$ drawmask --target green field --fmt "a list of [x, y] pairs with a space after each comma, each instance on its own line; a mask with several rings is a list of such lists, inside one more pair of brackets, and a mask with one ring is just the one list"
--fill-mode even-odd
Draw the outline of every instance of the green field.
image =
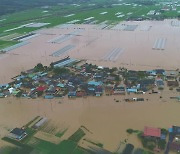
[[44, 141], [45, 140], [36, 139], [36, 143], [35, 144], [30, 146], [28, 145], [18, 143], [18, 142], [11, 139], [5, 138], [4, 140], [13, 144], [17, 145], [18, 146], [13, 148], [11, 147], [6, 147], [3, 149], [3, 153], [6, 154], [30, 154], [32, 151], [32, 153], [41, 154], [88, 154], [88, 152], [83, 149], [79, 147], [78, 147], [77, 143], [74, 142], [69, 140], [65, 140], [60, 143], [57, 145], [50, 142]]
[[69, 140], [65, 140], [60, 143], [61, 144], [56, 145], [46, 141], [40, 140], [39, 141], [34, 147], [34, 148], [37, 153], [48, 154], [53, 154], [51, 153], [56, 154], [86, 154], [87, 152], [82, 149], [79, 147], [78, 147], [76, 143]]
[[73, 135], [69, 137], [69, 141], [70, 140], [76, 143], [77, 143], [81, 140], [84, 135], [85, 137], [85, 133], [80, 127]]
[[[3, 140], [10, 143], [15, 145], [17, 147], [5, 147], [2, 149], [3, 153], [8, 154], [30, 154], [32, 151], [32, 153], [41, 154], [79, 154], [88, 154], [88, 152], [77, 145], [77, 143], [71, 140], [64, 140], [58, 144], [54, 144], [50, 142], [35, 138], [33, 136], [35, 132], [35, 131], [29, 128], [27, 128], [26, 131], [28, 133], [28, 137], [19, 142], [15, 140], [5, 137], [1, 140]], [[33, 140], [33, 145], [31, 142], [32, 138]]]
[[7, 48], [5, 47], [11, 46], [17, 43], [17, 41], [8, 41], [0, 40], [0, 49]]
[[[164, 0], [151, 1], [143, 0], [131, 1], [133, 0], [120, 1], [114, 0], [110, 1], [106, 0], [90, 0], [89, 2], [77, 3], [80, 6], [66, 5], [68, 4], [60, 5], [54, 5], [47, 7], [37, 7], [18, 12], [11, 14], [4, 15], [0, 17], [0, 36], [4, 36], [9, 35], [16, 33], [20, 35], [34, 31], [41, 28], [37, 28], [23, 27], [19, 28], [18, 27], [29, 23], [36, 22], [43, 22], [50, 23], [49, 25], [43, 26], [48, 28], [69, 22], [73, 20], [80, 20], [78, 23], [80, 24], [85, 22], [84, 18], [85, 19], [90, 17], [94, 17], [93, 20], [99, 23], [106, 21], [110, 24], [114, 24], [124, 20], [129, 20], [127, 19], [135, 20], [139, 18], [146, 19], [153, 19], [161, 20], [167, 18], [176, 18], [180, 17], [180, 8], [177, 4], [180, 4], [180, 2], [176, 3], [176, 9], [177, 10], [173, 10], [173, 6], [174, 6], [173, 2], [171, 6], [168, 6], [164, 3], [169, 1]], [[13, 45], [13, 44], [17, 42], [9, 41], [0, 41], [0, 49]], [[158, 15], [147, 15], [147, 13], [152, 10], [159, 13]], [[120, 11], [124, 16], [118, 18], [115, 14]], [[170, 9], [167, 11], [163, 11], [162, 8], [167, 7]], [[101, 15], [100, 12], [108, 12], [107, 14]], [[75, 14], [74, 16], [66, 17], [65, 16], [71, 14]], [[117, 3], [121, 5], [112, 5]], [[10, 30], [14, 28], [18, 28], [18, 29]], [[94, 4], [96, 5], [89, 5]]]
[[[3, 137], [2, 140], [6, 142], [8, 142], [14, 145], [13, 147], [7, 146], [2, 149], [0, 149], [0, 152], [3, 151], [3, 153], [8, 154], [28, 154], [32, 153], [39, 154], [90, 154], [84, 149], [83, 149], [80, 147], [78, 145], [79, 140], [85, 135], [84, 131], [80, 128], [73, 134], [72, 135], [69, 139], [61, 141], [57, 144], [37, 138], [33, 135], [38, 131], [34, 129], [29, 127], [26, 127], [25, 130], [28, 135], [23, 139], [20, 141], [15, 140], [7, 137]], [[63, 130], [54, 135], [59, 138], [61, 137], [65, 134], [68, 129], [67, 128]], [[38, 118], [39, 117], [37, 117], [33, 119], [33, 120], [26, 124], [26, 126], [29, 126], [32, 122]]]
[[60, 138], [61, 137], [65, 134], [68, 129], [67, 127], [66, 129], [65, 129], [62, 131], [60, 131], [54, 135]]
[[[134, 6], [135, 2], [131, 5], [125, 5], [123, 1], [122, 0], [122, 5], [118, 6], [111, 5], [117, 1], [114, 1], [107, 3], [107, 0], [97, 1], [91, 1], [97, 4], [94, 6], [90, 6], [87, 2], [87, 4], [84, 3], [78, 7], [70, 5], [65, 5], [61, 6], [59, 5], [50, 7], [45, 9], [46, 8], [36, 8], [8, 15], [5, 15], [0, 18], [3, 19], [7, 19], [1, 22], [0, 23], [0, 31], [1, 33], [9, 29], [15, 28], [24, 24], [30, 23], [33, 22], [47, 22], [51, 24], [45, 27], [51, 27], [77, 19], [81, 20], [80, 23], [83, 23], [85, 18], [91, 17], [91, 16], [96, 18], [93, 20], [97, 20], [100, 22], [106, 21], [107, 20], [111, 22], [115, 22], [124, 20], [130, 17], [140, 17], [144, 16], [147, 17], [147, 13], [151, 10], [153, 10], [160, 11], [163, 6], [161, 5], [141, 5], [135, 4], [138, 6]], [[164, 17], [169, 18], [174, 17], [178, 17], [179, 15], [178, 11], [180, 11], [180, 7], [176, 7], [176, 11], [171, 10], [163, 12], [158, 16], [160, 17]], [[10, 32], [17, 32], [19, 33], [30, 32], [39, 28], [22, 28]], [[121, 18], [117, 18], [114, 14], [118, 12], [122, 12], [125, 16]], [[67, 18], [63, 16], [74, 13], [75, 15]], [[101, 12], [108, 12], [108, 13], [104, 15], [100, 15]], [[129, 15], [126, 14], [130, 12], [133, 14]], [[148, 18], [153, 18], [153, 16], [149, 16]], [[43, 11], [49, 11], [44, 13]]]

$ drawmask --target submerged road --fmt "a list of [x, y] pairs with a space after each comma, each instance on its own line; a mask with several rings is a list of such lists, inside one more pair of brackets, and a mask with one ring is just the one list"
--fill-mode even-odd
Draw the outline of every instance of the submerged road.
[[169, 154], [170, 144], [172, 143], [175, 136], [175, 134], [174, 133], [170, 133], [169, 136], [168, 142], [166, 147], [165, 154]]

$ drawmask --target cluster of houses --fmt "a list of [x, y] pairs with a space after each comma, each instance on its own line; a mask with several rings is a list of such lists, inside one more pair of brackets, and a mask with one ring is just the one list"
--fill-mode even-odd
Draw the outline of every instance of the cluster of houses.
[[136, 132], [138, 137], [141, 141], [143, 146], [143, 148], [135, 148], [133, 144], [127, 143], [124, 149], [122, 149], [122, 154], [135, 154], [154, 153], [163, 153], [167, 154], [171, 152], [180, 152], [180, 127], [178, 126], [173, 126], [167, 130], [168, 129], [145, 126], [143, 131], [138, 133], [137, 134], [137, 130], [135, 130], [129, 129], [133, 132]]
[[[143, 135], [142, 133], [143, 138], [145, 138], [147, 142], [152, 143], [153, 140], [155, 144], [155, 145], [153, 149], [154, 152], [160, 152], [162, 150], [166, 153], [168, 154], [170, 151], [179, 152], [180, 152], [180, 127], [178, 126], [173, 126], [167, 130], [166, 129], [162, 129], [158, 128], [150, 127], [145, 126], [144, 128]], [[159, 144], [160, 142], [158, 141], [161, 141], [161, 145]], [[163, 148], [161, 148], [161, 147], [163, 143]]]
[[180, 152], [180, 127], [178, 126], [173, 126], [170, 128], [169, 129], [170, 136], [169, 141], [169, 150], [175, 151], [176, 152]]
[[162, 69], [153, 70], [149, 71], [139, 71], [129, 70], [122, 68], [110, 68], [88, 64], [84, 62], [78, 62], [68, 57], [57, 62], [51, 64], [49, 67], [45, 66], [38, 70], [37, 67], [33, 69], [23, 72], [19, 75], [13, 78], [13, 82], [6, 84], [0, 84], [0, 98], [7, 97], [11, 95], [18, 97], [33, 98], [42, 97], [46, 99], [51, 99], [56, 98], [63, 97], [67, 95], [69, 98], [80, 97], [92, 96], [113, 95], [123, 95], [131, 93], [143, 94], [150, 90], [155, 94], [154, 88], [163, 89], [166, 84], [171, 89], [176, 88], [177, 91], [179, 91], [180, 73], [178, 70], [174, 71], [166, 71]]
[[[164, 151], [165, 153], [169, 153], [170, 151], [179, 152], [180, 150], [180, 127], [178, 126], [173, 126], [167, 130], [165, 129], [158, 128], [145, 126], [144, 129], [144, 130], [141, 135], [142, 143], [143, 143], [143, 147], [157, 153]], [[26, 128], [24, 127], [20, 128], [15, 128], [12, 130], [10, 132], [7, 137], [17, 141], [20, 141], [24, 139], [25, 137], [29, 135], [26, 131]], [[136, 149], [133, 148], [135, 147], [131, 144], [126, 144], [126, 145], [123, 151], [121, 152], [124, 154], [133, 154], [131, 153], [138, 154], [143, 154], [144, 152], [144, 150], [140, 148]], [[30, 127], [36, 130], [42, 126], [47, 122], [47, 118], [43, 117], [38, 117], [36, 120], [31, 123], [28, 127]], [[152, 146], [153, 144], [152, 149], [148, 147], [151, 147]]]

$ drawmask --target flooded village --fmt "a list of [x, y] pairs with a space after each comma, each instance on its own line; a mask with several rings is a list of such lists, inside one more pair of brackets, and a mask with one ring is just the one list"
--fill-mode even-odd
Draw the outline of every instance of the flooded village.
[[[117, 67], [108, 68], [108, 67], [94, 65], [89, 63], [85, 60], [78, 60], [71, 58], [69, 56], [54, 62], [53, 62], [48, 66], [39, 63], [31, 69], [23, 72], [17, 76], [13, 77], [11, 82], [0, 85], [0, 94], [1, 100], [10, 104], [10, 100], [14, 100], [11, 105], [19, 101], [26, 104], [26, 102], [36, 104], [41, 103], [37, 110], [42, 110], [43, 106], [47, 101], [51, 101], [51, 105], [47, 108], [52, 111], [57, 110], [52, 106], [56, 104], [63, 105], [67, 105], [68, 101], [78, 106], [77, 102], [82, 102], [82, 104], [90, 105], [92, 102], [100, 105], [100, 98], [101, 100], [101, 105], [104, 104], [101, 108], [107, 107], [106, 111], [109, 105], [109, 111], [113, 107], [108, 104], [117, 104], [132, 106], [135, 105], [140, 106], [149, 105], [153, 102], [170, 103], [169, 105], [173, 105], [169, 102], [180, 102], [180, 75], [179, 70], [170, 70], [158, 69], [142, 71], [133, 70], [129, 70], [125, 68]], [[44, 149], [48, 152], [52, 150], [56, 153], [59, 148], [63, 149], [63, 154], [68, 153], [72, 150], [90, 153], [117, 153], [128, 154], [132, 153], [139, 154], [146, 152], [147, 153], [163, 153], [176, 152], [180, 150], [180, 139], [179, 137], [180, 127], [176, 126], [176, 123], [171, 123], [171, 127], [166, 127], [159, 125], [153, 128], [151, 122], [143, 127], [137, 129], [136, 127], [127, 128], [123, 131], [126, 135], [125, 140], [119, 140], [116, 149], [103, 146], [103, 140], [98, 141], [99, 136], [94, 135], [94, 130], [92, 126], [88, 127], [88, 122], [86, 121], [80, 124], [75, 124], [77, 130], [73, 129], [68, 132], [68, 126], [62, 125], [55, 126], [50, 117], [44, 113], [37, 115], [37, 112], [35, 118], [22, 125], [16, 125], [17, 127], [8, 130], [2, 137], [2, 141], [20, 147], [13, 149], [20, 152], [37, 152], [40, 150]], [[91, 109], [96, 109], [91, 106], [89, 112], [94, 112], [98, 117], [98, 113]], [[76, 112], [82, 112], [80, 108], [76, 108]], [[139, 141], [138, 145], [133, 143], [134, 140]], [[152, 110], [156, 116], [160, 113]], [[59, 118], [66, 120], [67, 116]], [[5, 152], [9, 148], [2, 148]], [[126, 119], [126, 117], [120, 117], [118, 118]], [[106, 102], [110, 97], [111, 101]], [[67, 106], [65, 108], [61, 110], [67, 110]], [[73, 148], [69, 151], [69, 146]], [[58, 110], [58, 106], [54, 107]], [[115, 116], [116, 114], [116, 110], [114, 110]], [[44, 146], [48, 144], [48, 148]], [[137, 138], [135, 139], [128, 139], [130, 138]]]
[[[180, 96], [179, 47], [179, 21], [175, 19], [169, 19], [161, 21], [125, 21], [112, 24], [105, 22], [98, 24], [91, 23], [90, 17], [89, 22], [83, 24], [67, 23], [50, 28], [44, 28], [14, 38], [18, 43], [9, 47], [1, 49], [0, 60], [0, 105], [0, 153], [30, 153], [34, 154], [38, 153], [49, 154], [53, 153], [72, 154], [102, 154], [126, 154], [177, 153], [180, 147], [178, 130], [180, 125], [178, 117], [180, 116], [179, 107]], [[33, 23], [39, 25], [46, 23]]]
[[164, 0], [160, 1], [150, 0], [79, 0], [8, 0], [0, 2], [0, 55], [0, 154], [180, 154], [180, 49], [180, 1], [174, 1]]
[[[129, 70], [125, 68], [119, 68], [115, 67], [111, 68], [85, 63], [87, 62], [83, 60], [82, 61], [69, 58], [71, 57], [67, 57], [56, 62], [52, 62], [49, 66], [43, 66], [40, 62], [33, 68], [24, 72], [17, 76], [12, 78], [13, 80], [12, 82], [5, 84], [1, 84], [0, 87], [1, 92], [0, 95], [1, 98], [5, 97], [14, 96], [18, 98], [30, 98], [34, 99], [39, 97], [43, 97], [45, 99], [61, 98], [67, 95], [69, 99], [70, 98], [96, 96], [98, 97], [104, 95], [108, 96], [115, 95], [125, 95], [132, 96], [129, 94], [137, 94], [136, 97], [125, 99], [126, 102], [139, 101], [149, 100], [140, 96], [147, 94], [158, 94], [163, 92], [164, 88], [168, 87], [169, 91], [173, 93], [171, 99], [175, 99], [180, 100], [178, 93], [180, 90], [179, 86], [180, 78], [179, 70], [171, 70], [157, 69], [153, 70], [141, 71]], [[177, 92], [177, 96], [174, 96], [174, 90]], [[160, 95], [160, 100], [162, 97]]]

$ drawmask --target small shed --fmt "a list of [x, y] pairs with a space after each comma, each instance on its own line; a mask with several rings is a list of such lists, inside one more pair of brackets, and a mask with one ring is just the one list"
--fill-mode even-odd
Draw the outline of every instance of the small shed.
[[127, 144], [125, 148], [122, 153], [123, 154], [132, 154], [134, 147], [135, 146], [131, 144]]
[[44, 98], [47, 99], [53, 99], [55, 97], [52, 95], [45, 95]]

